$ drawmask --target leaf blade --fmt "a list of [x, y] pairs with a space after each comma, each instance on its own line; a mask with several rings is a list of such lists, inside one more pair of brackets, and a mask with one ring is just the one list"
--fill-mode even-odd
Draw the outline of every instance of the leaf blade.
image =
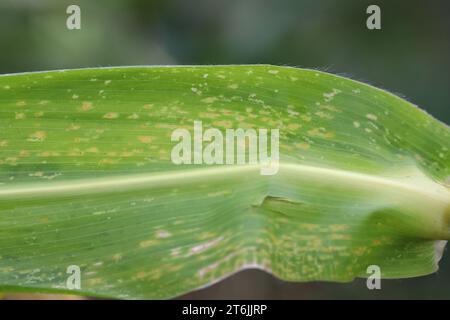
[[[65, 267], [77, 263], [82, 269], [82, 292], [93, 295], [127, 298], [166, 298], [210, 284], [243, 268], [261, 268], [284, 279], [300, 281], [317, 280], [348, 281], [357, 276], [364, 276], [368, 264], [380, 264], [384, 277], [405, 277], [425, 274], [436, 271], [440, 253], [436, 248], [448, 235], [449, 195], [445, 182], [450, 172], [448, 153], [450, 133], [448, 127], [427, 115], [407, 102], [381, 90], [350, 80], [315, 71], [271, 66], [217, 66], [213, 67], [147, 67], [91, 69], [5, 76], [0, 77], [0, 103], [2, 122], [0, 177], [0, 227], [0, 283], [6, 288], [34, 288], [65, 292]], [[201, 120], [205, 127], [280, 128], [280, 173], [274, 176], [262, 177], [257, 167], [221, 166], [175, 166], [170, 162], [171, 132], [178, 127], [191, 128], [194, 120]]]

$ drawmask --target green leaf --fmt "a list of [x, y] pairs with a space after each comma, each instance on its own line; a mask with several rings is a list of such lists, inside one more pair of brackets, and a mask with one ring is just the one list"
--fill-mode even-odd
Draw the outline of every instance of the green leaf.
[[[260, 268], [282, 279], [294, 281], [326, 280], [343, 282], [367, 275], [368, 265], [379, 265], [383, 278], [412, 277], [436, 272], [445, 242], [450, 236], [449, 150], [450, 129], [403, 99], [365, 84], [314, 70], [258, 65], [252, 66], [137, 67], [88, 69], [4, 75], [0, 77], [0, 291], [66, 292], [117, 298], [169, 298], [213, 283], [244, 268]], [[279, 129], [280, 164], [277, 175], [260, 175], [260, 164], [235, 165], [173, 164], [170, 154], [176, 143], [170, 140], [174, 129], [183, 128], [193, 132], [194, 121], [201, 121], [204, 128], [216, 128], [223, 132], [228, 128]], [[71, 291], [66, 287], [67, 269], [71, 264], [81, 268], [81, 289]]]

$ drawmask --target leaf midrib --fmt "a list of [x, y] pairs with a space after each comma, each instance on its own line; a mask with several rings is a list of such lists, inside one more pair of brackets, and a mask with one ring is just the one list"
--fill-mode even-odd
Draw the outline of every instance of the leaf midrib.
[[[260, 176], [260, 165], [240, 165], [224, 166], [199, 169], [179, 170], [173, 172], [153, 173], [126, 175], [117, 175], [106, 178], [86, 179], [81, 179], [62, 182], [28, 183], [11, 187], [0, 188], [0, 199], [17, 198], [23, 197], [53, 196], [84, 193], [100, 193], [119, 189], [128, 190], [152, 187], [157, 187], [175, 182], [178, 184], [222, 175], [228, 178], [234, 175], [240, 175], [245, 173], [269, 179], [274, 176]], [[333, 179], [338, 182], [356, 186], [361, 185], [370, 186], [375, 190], [383, 188], [389, 188], [429, 198], [446, 203], [450, 203], [450, 191], [443, 186], [423, 176], [418, 180], [408, 179], [408, 182], [385, 177], [339, 169], [333, 169], [308, 165], [289, 163], [280, 163], [279, 172], [301, 175], [307, 175], [314, 180], [318, 181], [328, 179]]]

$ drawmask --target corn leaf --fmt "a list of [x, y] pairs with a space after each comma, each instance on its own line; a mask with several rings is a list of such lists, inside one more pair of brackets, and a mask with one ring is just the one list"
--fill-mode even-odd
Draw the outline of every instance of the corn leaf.
[[[424, 275], [436, 271], [443, 248], [450, 235], [449, 151], [450, 145], [450, 128], [398, 96], [362, 83], [318, 71], [276, 66], [248, 66], [136, 67], [103, 68], [2, 75], [0, 81], [0, 291], [20, 291], [66, 293], [129, 299], [150, 298], [168, 298], [209, 285], [245, 268], [259, 268], [288, 281], [324, 280], [342, 282], [366, 276], [369, 265], [379, 265], [383, 278], [400, 278]], [[176, 143], [170, 138], [174, 130], [182, 128], [193, 133], [195, 121], [201, 121], [203, 128], [216, 128], [222, 132], [230, 128], [279, 130], [279, 166], [277, 174], [261, 175], [261, 164], [174, 164], [170, 156]], [[80, 267], [81, 286], [71, 291], [67, 284], [71, 275], [69, 266]]]

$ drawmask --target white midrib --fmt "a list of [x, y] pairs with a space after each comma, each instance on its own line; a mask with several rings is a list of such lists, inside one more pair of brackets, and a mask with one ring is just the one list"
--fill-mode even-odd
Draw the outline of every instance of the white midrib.
[[[240, 175], [254, 171], [255, 175], [259, 175], [260, 165], [243, 165], [241, 166], [226, 166], [187, 170], [178, 170], [173, 172], [136, 174], [132, 175], [119, 175], [106, 178], [72, 180], [63, 182], [30, 183], [11, 187], [5, 186], [0, 189], [0, 199], [17, 198], [30, 196], [34, 198], [43, 195], [54, 195], [104, 192], [110, 190], [127, 188], [132, 189], [164, 184], [169, 184], [174, 181], [181, 183], [198, 179], [202, 179], [217, 175]], [[445, 202], [450, 204], [450, 193], [448, 189], [430, 180], [425, 182], [414, 183], [384, 177], [338, 169], [334, 169], [289, 163], [280, 163], [278, 174], [303, 175], [314, 176], [314, 180], [324, 180], [329, 179], [340, 180], [347, 185], [362, 185], [371, 186], [374, 190], [380, 188], [391, 188]], [[272, 176], [261, 176], [269, 178]]]

